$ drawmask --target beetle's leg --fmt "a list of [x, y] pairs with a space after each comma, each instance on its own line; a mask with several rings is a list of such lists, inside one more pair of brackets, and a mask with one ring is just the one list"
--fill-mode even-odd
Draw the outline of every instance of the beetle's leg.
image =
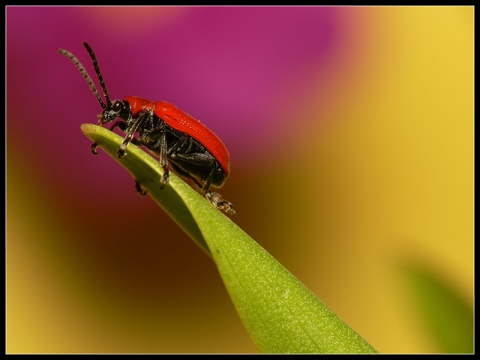
[[161, 179], [160, 180], [161, 184], [161, 188], [163, 188], [169, 181], [169, 170], [167, 166], [167, 159], [168, 149], [167, 142], [166, 133], [165, 129], [162, 128], [160, 134], [159, 145], [159, 161], [161, 166], [163, 170], [163, 175]]
[[232, 215], [236, 214], [235, 213], [232, 203], [222, 198], [222, 197], [219, 193], [213, 192], [209, 190], [214, 177], [215, 172], [218, 170], [218, 164], [215, 162], [212, 167], [211, 171], [205, 182], [204, 186], [202, 187], [202, 191], [206, 199], [210, 201], [216, 208]]
[[[185, 161], [196, 162], [198, 163], [206, 161], [200, 158], [196, 159], [196, 154], [188, 154], [193, 146], [193, 139], [190, 137], [184, 136], [177, 141], [169, 150], [168, 155], [171, 159], [181, 159]], [[189, 173], [179, 169], [178, 171], [184, 177], [192, 179], [197, 185], [202, 194], [206, 194], [209, 190], [214, 178], [215, 173], [218, 169], [218, 163], [214, 162], [211, 165], [211, 170], [202, 186], [193, 176], [192, 177]], [[176, 152], [181, 150], [181, 152], [179, 153]]]
[[91, 146], [91, 151], [93, 155], [98, 155], [98, 151], [96, 150], [98, 146], [96, 143], [93, 143]]
[[168, 157], [172, 156], [180, 149], [184, 148], [188, 141], [188, 146], [184, 149], [182, 150], [187, 151], [188, 151], [191, 142], [191, 138], [184, 136], [185, 137], [181, 137], [177, 142], [172, 145], [170, 149], [168, 149], [167, 155]]
[[169, 162], [169, 164], [175, 173], [181, 177], [192, 181], [196, 184], [197, 188], [196, 190], [200, 191], [201, 187], [202, 189], [202, 184], [194, 177], [189, 173], [184, 170], [173, 162]]
[[233, 208], [233, 204], [230, 202], [222, 198], [222, 196], [216, 192], [208, 191], [205, 195], [206, 199], [211, 203], [218, 209], [227, 213], [231, 215], [235, 215], [235, 211]]
[[202, 191], [205, 195], [206, 194], [209, 192], [209, 189], [213, 180], [215, 172], [217, 171], [218, 167], [218, 166], [217, 162], [214, 162], [212, 167], [210, 173], [207, 178], [204, 185], [203, 184]]
[[[233, 204], [227, 200], [223, 199], [221, 195], [215, 192], [209, 190], [203, 193], [206, 199], [214, 206], [218, 209], [222, 211], [231, 215], [235, 215], [235, 211], [233, 208]], [[202, 184], [194, 177], [187, 172], [186, 172], [173, 163], [170, 164], [176, 173], [185, 178], [192, 180], [197, 186], [199, 190], [202, 189]]]
[[125, 131], [126, 127], [126, 125], [125, 121], [121, 120], [119, 120], [112, 125], [109, 130], [112, 131], [117, 127], [121, 128], [120, 129], [120, 130]]
[[132, 140], [133, 139], [135, 134], [140, 127], [150, 114], [151, 115], [149, 111], [142, 111], [135, 120], [129, 131], [123, 141], [118, 151], [117, 152], [117, 156], [120, 160], [125, 154], [125, 150], [128, 145]]
[[169, 179], [169, 170], [167, 166], [167, 161], [169, 156], [170, 156], [180, 149], [183, 148], [189, 139], [190, 138], [184, 137], [180, 138], [176, 143], [172, 145], [170, 149], [168, 149], [166, 137], [166, 131], [162, 128], [160, 133], [159, 148], [160, 149], [159, 153], [159, 157], [160, 165], [162, 166], [164, 173], [161, 179], [161, 187], [168, 183]]
[[142, 146], [145, 145], [141, 142], [142, 141], [134, 137], [131, 139], [131, 143], [138, 146]]
[[142, 188], [141, 184], [136, 180], [135, 182], [135, 186], [136, 190], [140, 195], [144, 196], [148, 193], [147, 192], [146, 190]]
[[[119, 130], [125, 131], [126, 127], [126, 123], [123, 120], [119, 120], [111, 126], [109, 130], [112, 131], [116, 128], [114, 127], [118, 127], [121, 129]], [[95, 143], [93, 143], [91, 147], [91, 150], [94, 155], [98, 155], [98, 153], [96, 149], [98, 145]]]

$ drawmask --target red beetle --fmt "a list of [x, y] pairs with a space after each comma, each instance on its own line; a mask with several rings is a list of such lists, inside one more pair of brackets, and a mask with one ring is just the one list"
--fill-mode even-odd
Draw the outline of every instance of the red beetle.
[[[162, 187], [169, 183], [169, 168], [180, 176], [191, 180], [199, 186], [203, 195], [217, 208], [229, 214], [235, 214], [232, 203], [222, 198], [220, 194], [211, 191], [210, 187], [222, 187], [230, 173], [230, 155], [222, 141], [209, 129], [199, 121], [167, 102], [163, 101], [153, 102], [136, 96], [128, 96], [123, 100], [110, 100], [95, 54], [90, 46], [85, 41], [83, 44], [89, 53], [97, 76], [104, 93], [106, 104], [102, 99], [92, 80], [85, 69], [74, 55], [66, 50], [60, 48], [59, 53], [66, 56], [74, 63], [85, 79], [103, 109], [102, 113], [98, 115], [99, 123], [103, 125], [118, 119], [109, 130], [117, 127], [127, 134], [117, 153], [118, 158], [122, 158], [125, 154], [125, 150], [130, 142], [140, 146], [144, 146], [159, 156], [159, 160], [164, 172], [160, 182]], [[137, 181], [136, 186], [138, 192], [146, 194]], [[92, 146], [92, 152], [97, 155], [95, 142]], [[137, 132], [139, 137], [134, 137]]]

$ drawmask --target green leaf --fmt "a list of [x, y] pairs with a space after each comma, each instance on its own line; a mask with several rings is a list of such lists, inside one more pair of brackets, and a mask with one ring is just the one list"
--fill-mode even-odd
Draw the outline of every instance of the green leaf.
[[402, 267], [404, 275], [408, 281], [412, 299], [417, 311], [419, 318], [430, 332], [433, 338], [437, 343], [442, 352], [447, 353], [473, 353], [474, 345], [474, 325], [473, 310], [470, 304], [460, 295], [456, 289], [445, 281], [445, 279], [423, 265], [415, 263], [408, 263]]
[[82, 131], [130, 172], [148, 193], [201, 248], [212, 257], [216, 265], [240, 317], [247, 331], [260, 351], [266, 353], [376, 353], [375, 349], [345, 323], [266, 251], [232, 221], [187, 184], [172, 173], [169, 184], [161, 190], [160, 181], [162, 170], [157, 161], [148, 154], [130, 143], [126, 151], [128, 155], [119, 160], [115, 154], [124, 138], [101, 127], [89, 124], [83, 124]]

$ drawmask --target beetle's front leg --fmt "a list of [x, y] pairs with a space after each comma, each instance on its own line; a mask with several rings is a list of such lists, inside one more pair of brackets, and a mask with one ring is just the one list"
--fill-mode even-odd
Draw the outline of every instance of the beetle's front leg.
[[[117, 152], [117, 156], [120, 160], [124, 155], [125, 157], [125, 150], [128, 145], [132, 140], [133, 139], [135, 134], [142, 125], [147, 118], [151, 115], [149, 111], [144, 111], [139, 113], [138, 117], [135, 119], [133, 124], [130, 128], [121, 145], [118, 151]], [[132, 115], [130, 113], [130, 116], [129, 120], [133, 119]]]
[[135, 182], [135, 186], [136, 190], [140, 195], [145, 196], [147, 193], [148, 192], [144, 189], [143, 188], [140, 183], [136, 180]]
[[[117, 126], [120, 130], [125, 131], [126, 127], [126, 123], [122, 120], [118, 121], [111, 126], [109, 130], [112, 131], [113, 131]], [[91, 150], [94, 155], [98, 155], [98, 153], [96, 149], [99, 146], [95, 143], [94, 142], [91, 146]]]

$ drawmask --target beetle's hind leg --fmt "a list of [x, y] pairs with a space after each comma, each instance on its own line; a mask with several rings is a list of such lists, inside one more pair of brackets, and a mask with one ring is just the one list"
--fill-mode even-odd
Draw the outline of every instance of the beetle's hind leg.
[[209, 190], [205, 195], [205, 198], [213, 205], [218, 209], [222, 211], [231, 215], [235, 215], [235, 211], [233, 208], [233, 204], [229, 201], [225, 200], [219, 193], [213, 192]]
[[231, 202], [224, 199], [219, 193], [209, 190], [211, 182], [206, 182], [205, 184], [201, 184], [196, 178], [192, 176], [187, 172], [184, 171], [172, 162], [170, 165], [175, 172], [182, 177], [188, 179], [192, 180], [196, 185], [198, 187], [198, 191], [214, 206], [218, 209], [230, 215], [234, 215], [235, 211]]

